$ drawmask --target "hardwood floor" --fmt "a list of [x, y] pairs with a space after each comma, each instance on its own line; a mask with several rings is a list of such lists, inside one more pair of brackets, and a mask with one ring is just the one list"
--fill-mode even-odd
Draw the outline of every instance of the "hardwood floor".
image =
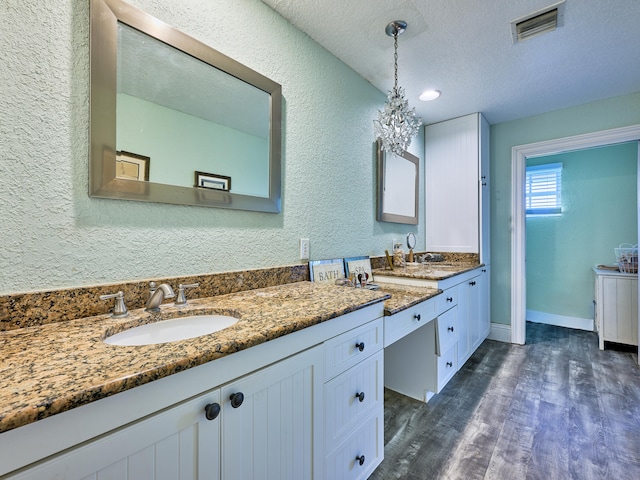
[[521, 346], [486, 340], [440, 394], [425, 404], [385, 389], [385, 459], [370, 479], [487, 479], [498, 480], [543, 479], [547, 480], [640, 479], [640, 373], [635, 349], [625, 347], [600, 351], [595, 333], [527, 322], [527, 345]]

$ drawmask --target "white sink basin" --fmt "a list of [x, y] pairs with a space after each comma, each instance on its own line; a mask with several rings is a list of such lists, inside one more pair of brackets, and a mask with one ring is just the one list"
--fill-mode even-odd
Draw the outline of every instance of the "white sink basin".
[[182, 340], [193, 338], [219, 331], [236, 323], [238, 319], [230, 316], [222, 315], [195, 315], [156, 322], [129, 329], [106, 338], [104, 342], [108, 344], [124, 346], [157, 344]]

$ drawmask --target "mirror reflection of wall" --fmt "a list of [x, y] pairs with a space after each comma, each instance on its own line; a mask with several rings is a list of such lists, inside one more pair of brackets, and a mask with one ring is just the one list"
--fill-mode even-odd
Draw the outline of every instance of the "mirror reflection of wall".
[[415, 197], [417, 193], [413, 187], [415, 183], [418, 173], [416, 164], [392, 153], [387, 153], [385, 165], [385, 187], [383, 197], [383, 210], [388, 213], [402, 216], [413, 217], [417, 215]]
[[193, 188], [194, 171], [199, 171], [233, 178], [233, 193], [264, 197], [269, 197], [269, 94], [236, 79], [162, 42], [119, 22], [118, 27], [118, 60], [116, 149], [151, 157], [149, 176], [149, 182]]
[[377, 149], [377, 173], [378, 177], [377, 200], [377, 221], [418, 225], [419, 173], [419, 159], [414, 155], [405, 151], [401, 157], [392, 153], [387, 153], [383, 150], [381, 142], [378, 138], [376, 145]]

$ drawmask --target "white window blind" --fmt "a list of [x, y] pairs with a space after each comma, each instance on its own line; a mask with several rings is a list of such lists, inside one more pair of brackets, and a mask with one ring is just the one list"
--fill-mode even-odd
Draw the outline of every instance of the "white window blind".
[[526, 167], [526, 186], [525, 190], [526, 200], [526, 215], [552, 215], [561, 213], [561, 185], [562, 163], [531, 166]]

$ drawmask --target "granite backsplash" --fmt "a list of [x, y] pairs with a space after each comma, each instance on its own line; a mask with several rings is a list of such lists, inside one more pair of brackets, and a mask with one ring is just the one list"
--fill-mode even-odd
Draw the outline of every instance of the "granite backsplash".
[[[149, 281], [153, 279], [157, 284], [169, 283], [177, 293], [178, 284], [199, 283], [199, 287], [187, 290], [187, 298], [203, 298], [261, 288], [309, 280], [309, 268], [307, 263], [285, 266], [259, 269], [177, 277], [156, 278], [147, 280], [139, 280], [95, 286], [89, 286], [37, 292], [21, 293], [0, 296], [0, 331], [47, 324], [104, 314], [113, 308], [114, 300], [100, 300], [99, 296], [123, 291], [127, 308], [131, 310], [144, 307], [149, 296]], [[477, 254], [442, 253], [446, 262], [478, 262]], [[371, 257], [372, 269], [386, 268], [387, 263], [386, 256]]]

